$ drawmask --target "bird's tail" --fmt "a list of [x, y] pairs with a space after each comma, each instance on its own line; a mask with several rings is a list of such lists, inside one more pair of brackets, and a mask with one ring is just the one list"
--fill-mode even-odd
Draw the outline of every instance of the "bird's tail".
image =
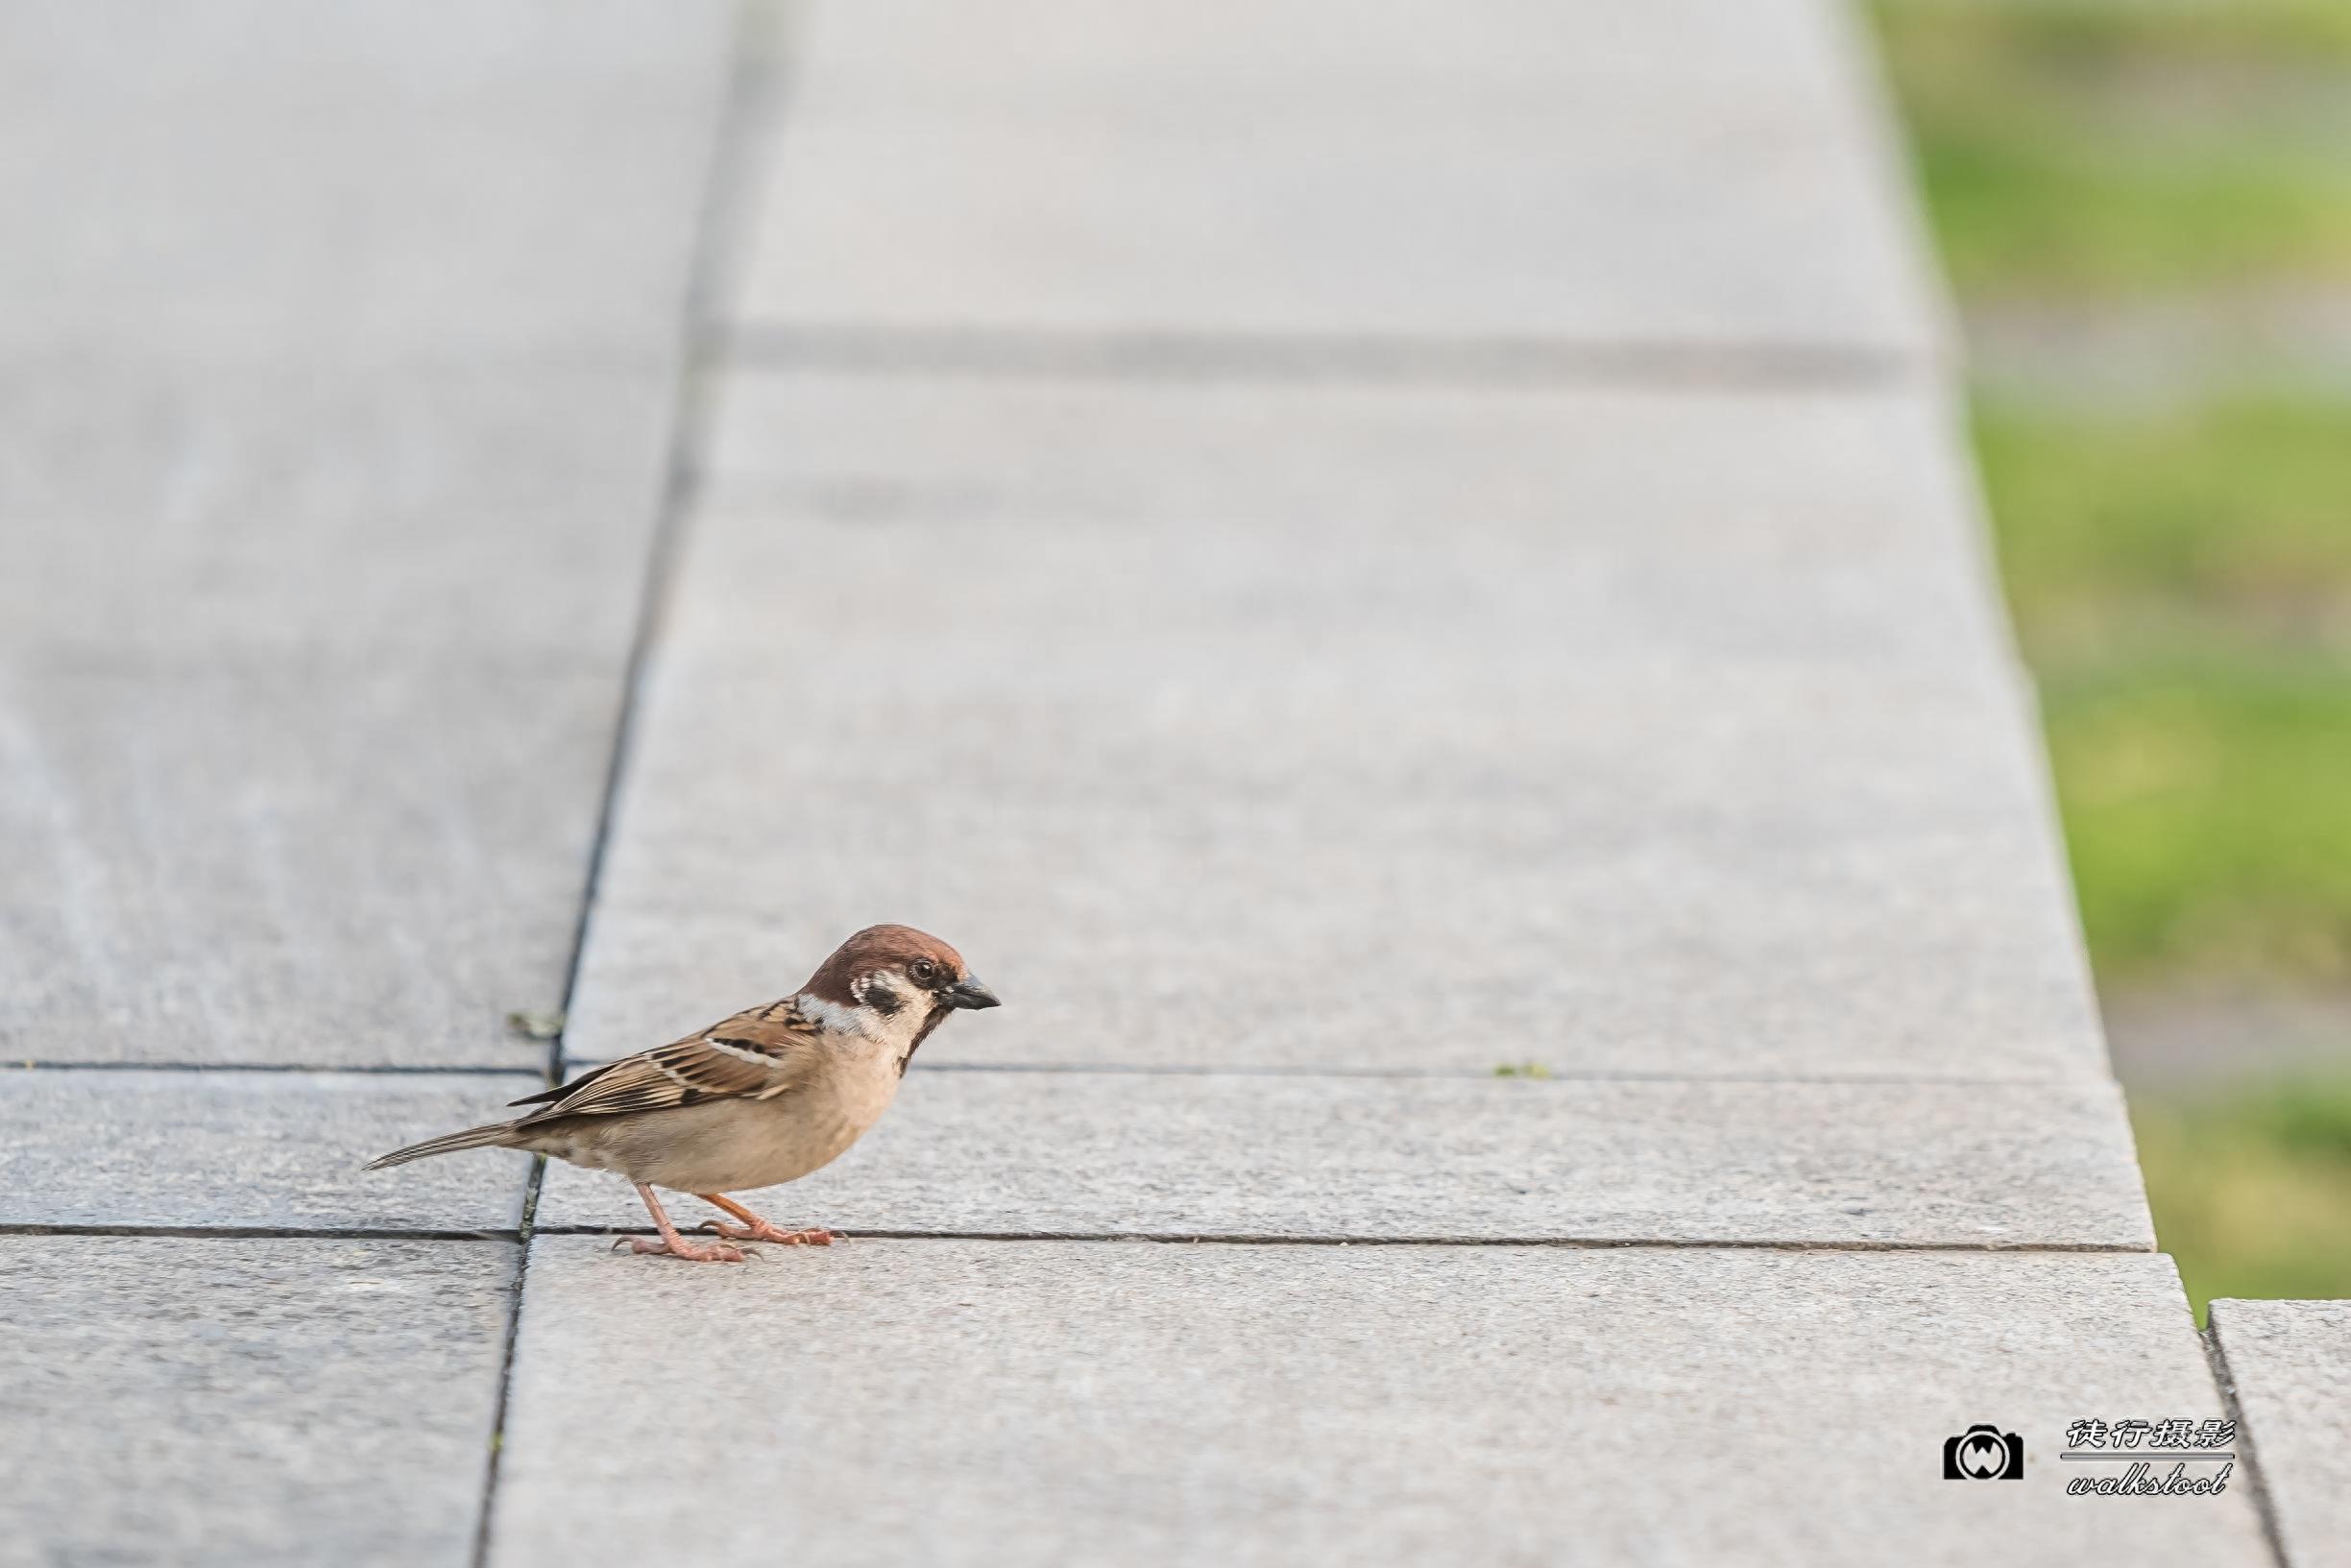
[[372, 1170], [400, 1165], [424, 1158], [473, 1148], [489, 1146], [512, 1146], [513, 1123], [503, 1122], [478, 1126], [430, 1139], [392, 1151], [372, 1161], [365, 1169]]

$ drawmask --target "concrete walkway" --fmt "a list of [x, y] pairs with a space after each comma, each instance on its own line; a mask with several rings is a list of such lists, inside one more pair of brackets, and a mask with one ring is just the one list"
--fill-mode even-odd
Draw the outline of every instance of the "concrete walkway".
[[[1637, 5], [836, 3], [737, 21], [721, 4], [503, 0], [456, 12], [258, 0], [158, 15], [124, 4], [0, 7], [0, 191], [24, 218], [0, 256], [0, 515], [24, 565], [0, 576], [0, 1049], [28, 1068], [0, 1074], [0, 1560], [481, 1563], [2272, 1563], [2250, 1469], [2215, 1498], [2069, 1497], [2073, 1422], [2233, 1418], [2152, 1229], [2085, 978], [2028, 704], [1987, 578], [1927, 277], [1858, 41], [1826, 0]], [[362, 1176], [367, 1155], [492, 1111], [551, 1071], [655, 1043], [788, 987], [850, 928], [910, 921], [957, 941], [1008, 1003], [941, 1034], [870, 1140], [768, 1206], [860, 1240], [722, 1270], [610, 1254], [643, 1216], [618, 1183], [488, 1152]], [[1943, 1441], [1978, 1421], [2026, 1435], [2021, 1485], [1944, 1482]], [[502, 1021], [569, 1008], [552, 1049]]]

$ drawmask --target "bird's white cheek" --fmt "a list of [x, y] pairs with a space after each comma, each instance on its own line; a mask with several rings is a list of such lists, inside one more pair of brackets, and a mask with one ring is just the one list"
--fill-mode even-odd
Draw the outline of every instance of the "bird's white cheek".
[[911, 1044], [928, 1015], [928, 1007], [919, 1001], [909, 1001], [894, 1014], [885, 1017], [877, 1015], [875, 1021], [878, 1027], [874, 1037], [890, 1048], [894, 1052], [903, 1053]]
[[801, 998], [797, 1004], [798, 1010], [823, 1030], [834, 1033], [863, 1033], [862, 1021], [869, 1016], [864, 1009], [841, 1005], [812, 996]]
[[904, 1001], [895, 1012], [886, 1013], [870, 1006], [846, 1006], [809, 997], [799, 1003], [803, 1013], [830, 1034], [864, 1039], [877, 1045], [900, 1050], [911, 1043], [926, 1015], [926, 1009], [916, 1001]]

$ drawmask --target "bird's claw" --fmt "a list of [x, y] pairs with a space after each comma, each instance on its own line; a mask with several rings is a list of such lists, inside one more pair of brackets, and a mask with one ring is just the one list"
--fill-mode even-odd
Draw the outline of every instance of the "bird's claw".
[[689, 1244], [682, 1240], [657, 1240], [640, 1237], [622, 1237], [616, 1242], [615, 1249], [624, 1242], [635, 1255], [666, 1255], [695, 1262], [746, 1262], [758, 1256], [722, 1242], [700, 1245]]

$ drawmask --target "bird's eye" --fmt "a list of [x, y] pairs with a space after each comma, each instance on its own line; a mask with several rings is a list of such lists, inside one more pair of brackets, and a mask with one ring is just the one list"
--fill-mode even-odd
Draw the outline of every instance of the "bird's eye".
[[936, 977], [937, 972], [936, 966], [930, 958], [916, 959], [909, 967], [909, 976], [919, 983], [927, 985]]

